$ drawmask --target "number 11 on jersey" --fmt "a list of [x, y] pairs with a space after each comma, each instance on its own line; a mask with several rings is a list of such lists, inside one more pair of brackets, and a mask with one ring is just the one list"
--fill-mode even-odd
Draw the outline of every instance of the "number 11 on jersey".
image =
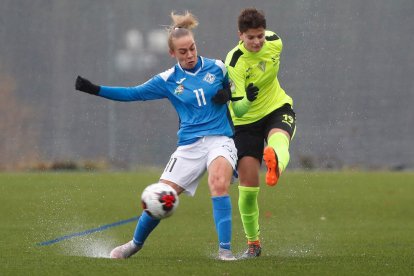
[[198, 105], [199, 106], [206, 105], [206, 102], [204, 92], [202, 88], [197, 89], [192, 91], [195, 93], [197, 99]]

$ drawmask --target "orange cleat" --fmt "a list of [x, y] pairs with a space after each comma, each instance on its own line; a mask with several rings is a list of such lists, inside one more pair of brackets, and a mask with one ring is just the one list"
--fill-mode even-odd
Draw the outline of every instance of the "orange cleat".
[[267, 167], [266, 178], [266, 184], [270, 186], [275, 186], [277, 183], [279, 178], [279, 174], [278, 159], [276, 154], [273, 148], [269, 146], [267, 146], [264, 150], [263, 158], [265, 162]]

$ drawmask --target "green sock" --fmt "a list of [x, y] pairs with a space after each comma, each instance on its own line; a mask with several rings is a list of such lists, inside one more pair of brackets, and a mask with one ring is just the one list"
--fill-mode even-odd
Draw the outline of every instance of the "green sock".
[[272, 147], [275, 151], [277, 155], [278, 159], [278, 165], [281, 171], [284, 171], [287, 166], [290, 159], [289, 148], [289, 146], [290, 142], [288, 137], [284, 134], [280, 132], [277, 132], [270, 136], [268, 140], [268, 145]]
[[250, 241], [257, 241], [260, 233], [259, 228], [259, 208], [257, 200], [258, 195], [260, 188], [258, 187], [251, 187], [239, 186], [239, 197], [238, 201], [239, 209], [246, 237]]

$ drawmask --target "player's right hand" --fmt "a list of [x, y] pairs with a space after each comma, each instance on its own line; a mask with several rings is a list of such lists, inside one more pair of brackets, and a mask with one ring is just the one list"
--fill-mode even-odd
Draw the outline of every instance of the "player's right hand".
[[231, 93], [230, 89], [219, 89], [216, 94], [212, 97], [212, 101], [217, 104], [224, 104], [228, 102], [231, 98]]
[[94, 84], [87, 79], [84, 78], [80, 76], [79, 75], [76, 79], [75, 88], [80, 91], [94, 95], [98, 95], [100, 90], [100, 86]]
[[229, 100], [233, 101], [237, 101], [242, 99], [244, 97], [232, 97], [231, 91], [228, 87], [227, 89], [222, 89], [218, 90], [216, 94], [212, 97], [212, 101], [217, 104], [226, 104]]
[[246, 94], [247, 98], [250, 102], [254, 102], [252, 101], [256, 100], [259, 90], [260, 89], [252, 84], [254, 83], [249, 83], [246, 89]]

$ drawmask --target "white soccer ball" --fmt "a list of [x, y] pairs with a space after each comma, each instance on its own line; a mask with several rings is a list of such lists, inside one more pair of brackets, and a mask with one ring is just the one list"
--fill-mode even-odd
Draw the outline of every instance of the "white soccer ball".
[[179, 203], [179, 198], [177, 192], [170, 186], [164, 183], [157, 183], [149, 185], [145, 188], [142, 194], [141, 198], [142, 206], [145, 212], [153, 218], [160, 219], [166, 218], [172, 215], [177, 207]]

